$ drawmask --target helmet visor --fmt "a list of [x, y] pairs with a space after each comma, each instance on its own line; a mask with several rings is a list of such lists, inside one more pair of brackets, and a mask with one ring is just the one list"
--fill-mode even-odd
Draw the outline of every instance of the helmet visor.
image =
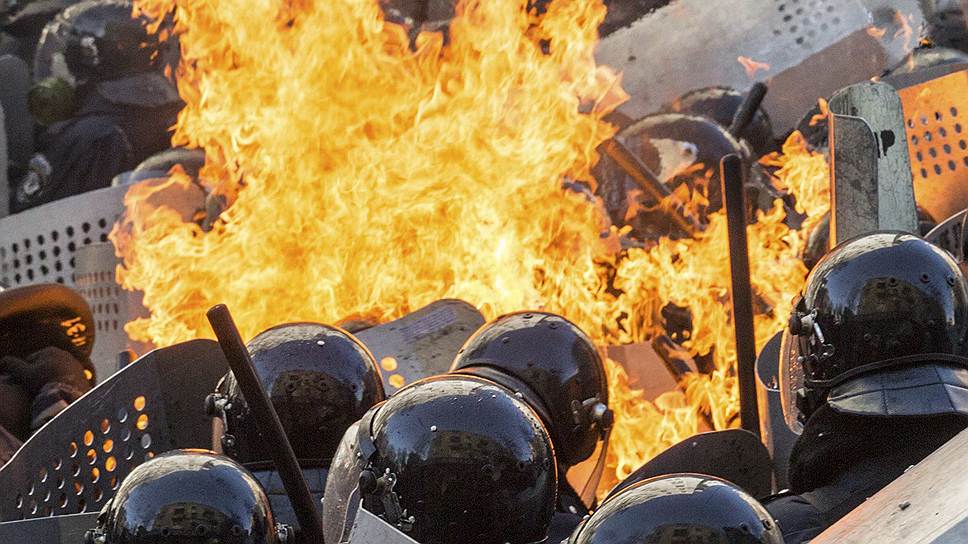
[[565, 475], [568, 482], [577, 493], [585, 507], [591, 511], [597, 503], [597, 489], [604, 471], [605, 467], [611, 430], [607, 430], [602, 440], [598, 441], [595, 451], [588, 459], [568, 469]]
[[360, 469], [356, 458], [358, 422], [349, 427], [344, 434], [335, 454], [327, 479], [323, 501], [323, 513], [324, 541], [336, 544], [347, 541], [357, 512], [362, 505], [359, 490]]
[[784, 330], [781, 341], [779, 370], [780, 392], [783, 413], [786, 424], [795, 434], [801, 434], [803, 429], [799, 416], [799, 410], [797, 404], [797, 393], [804, 385], [804, 371], [799, 359], [798, 338], [793, 336], [788, 330]]

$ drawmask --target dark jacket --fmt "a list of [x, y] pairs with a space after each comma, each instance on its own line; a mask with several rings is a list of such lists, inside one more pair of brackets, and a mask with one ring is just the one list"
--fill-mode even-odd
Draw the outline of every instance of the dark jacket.
[[809, 541], [952, 438], [968, 425], [968, 419], [958, 415], [919, 417], [871, 417], [840, 414], [825, 406], [818, 410], [806, 424], [791, 453], [789, 474], [790, 490], [765, 500], [764, 504], [780, 525], [786, 544], [796, 544]]

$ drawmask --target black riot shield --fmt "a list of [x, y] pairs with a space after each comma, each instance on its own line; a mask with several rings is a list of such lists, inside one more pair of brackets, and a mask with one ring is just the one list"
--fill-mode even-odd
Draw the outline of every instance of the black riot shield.
[[12, 55], [2, 55], [0, 60], [0, 105], [4, 113], [8, 152], [10, 163], [22, 167], [26, 166], [34, 150], [34, 121], [28, 109], [27, 102], [27, 97], [31, 84], [30, 73], [26, 63], [19, 58]]
[[[55, 520], [65, 515], [97, 512], [114, 494], [123, 478], [135, 467], [156, 454], [178, 448], [208, 448], [211, 443], [211, 423], [204, 409], [206, 395], [215, 389], [216, 382], [227, 372], [227, 365], [219, 345], [209, 340], [194, 340], [148, 353], [90, 391], [37, 431], [0, 471], [0, 522], [55, 516]], [[0, 538], [0, 542], [28, 542], [25, 534], [12, 539]], [[0, 534], [17, 525], [0, 524]], [[58, 542], [53, 536], [38, 541]]]
[[772, 494], [772, 465], [768, 451], [754, 434], [739, 428], [697, 434], [667, 449], [641, 467], [610, 491], [609, 497], [635, 483], [653, 477], [677, 473], [697, 473], [718, 477], [734, 483], [756, 498]]
[[466, 341], [485, 321], [482, 315], [475, 307], [461, 300], [445, 299], [431, 304], [396, 320], [357, 332], [356, 336], [371, 352], [380, 366], [386, 392], [390, 396], [405, 385], [419, 379], [447, 372], [457, 353]]

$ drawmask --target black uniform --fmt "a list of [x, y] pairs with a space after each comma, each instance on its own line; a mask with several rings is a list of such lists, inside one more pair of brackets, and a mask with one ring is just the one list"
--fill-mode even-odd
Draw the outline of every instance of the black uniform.
[[781, 359], [781, 391], [787, 423], [803, 430], [792, 450], [789, 466], [790, 491], [766, 501], [767, 508], [776, 517], [788, 543], [801, 543], [813, 538], [968, 426], [968, 285], [958, 265], [948, 253], [915, 236], [894, 231], [864, 235], [837, 246], [815, 265], [790, 320], [789, 356]]

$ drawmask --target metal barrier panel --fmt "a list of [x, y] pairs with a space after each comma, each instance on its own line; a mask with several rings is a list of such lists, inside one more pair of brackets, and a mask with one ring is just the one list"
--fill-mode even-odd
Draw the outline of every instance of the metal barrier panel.
[[134, 468], [157, 453], [179, 448], [209, 448], [211, 443], [211, 422], [204, 409], [205, 399], [228, 369], [220, 348], [211, 340], [195, 340], [150, 352], [95, 388], [63, 411], [34, 434], [0, 470], [0, 521], [11, 521], [98, 511], [113, 496], [121, 481]]

